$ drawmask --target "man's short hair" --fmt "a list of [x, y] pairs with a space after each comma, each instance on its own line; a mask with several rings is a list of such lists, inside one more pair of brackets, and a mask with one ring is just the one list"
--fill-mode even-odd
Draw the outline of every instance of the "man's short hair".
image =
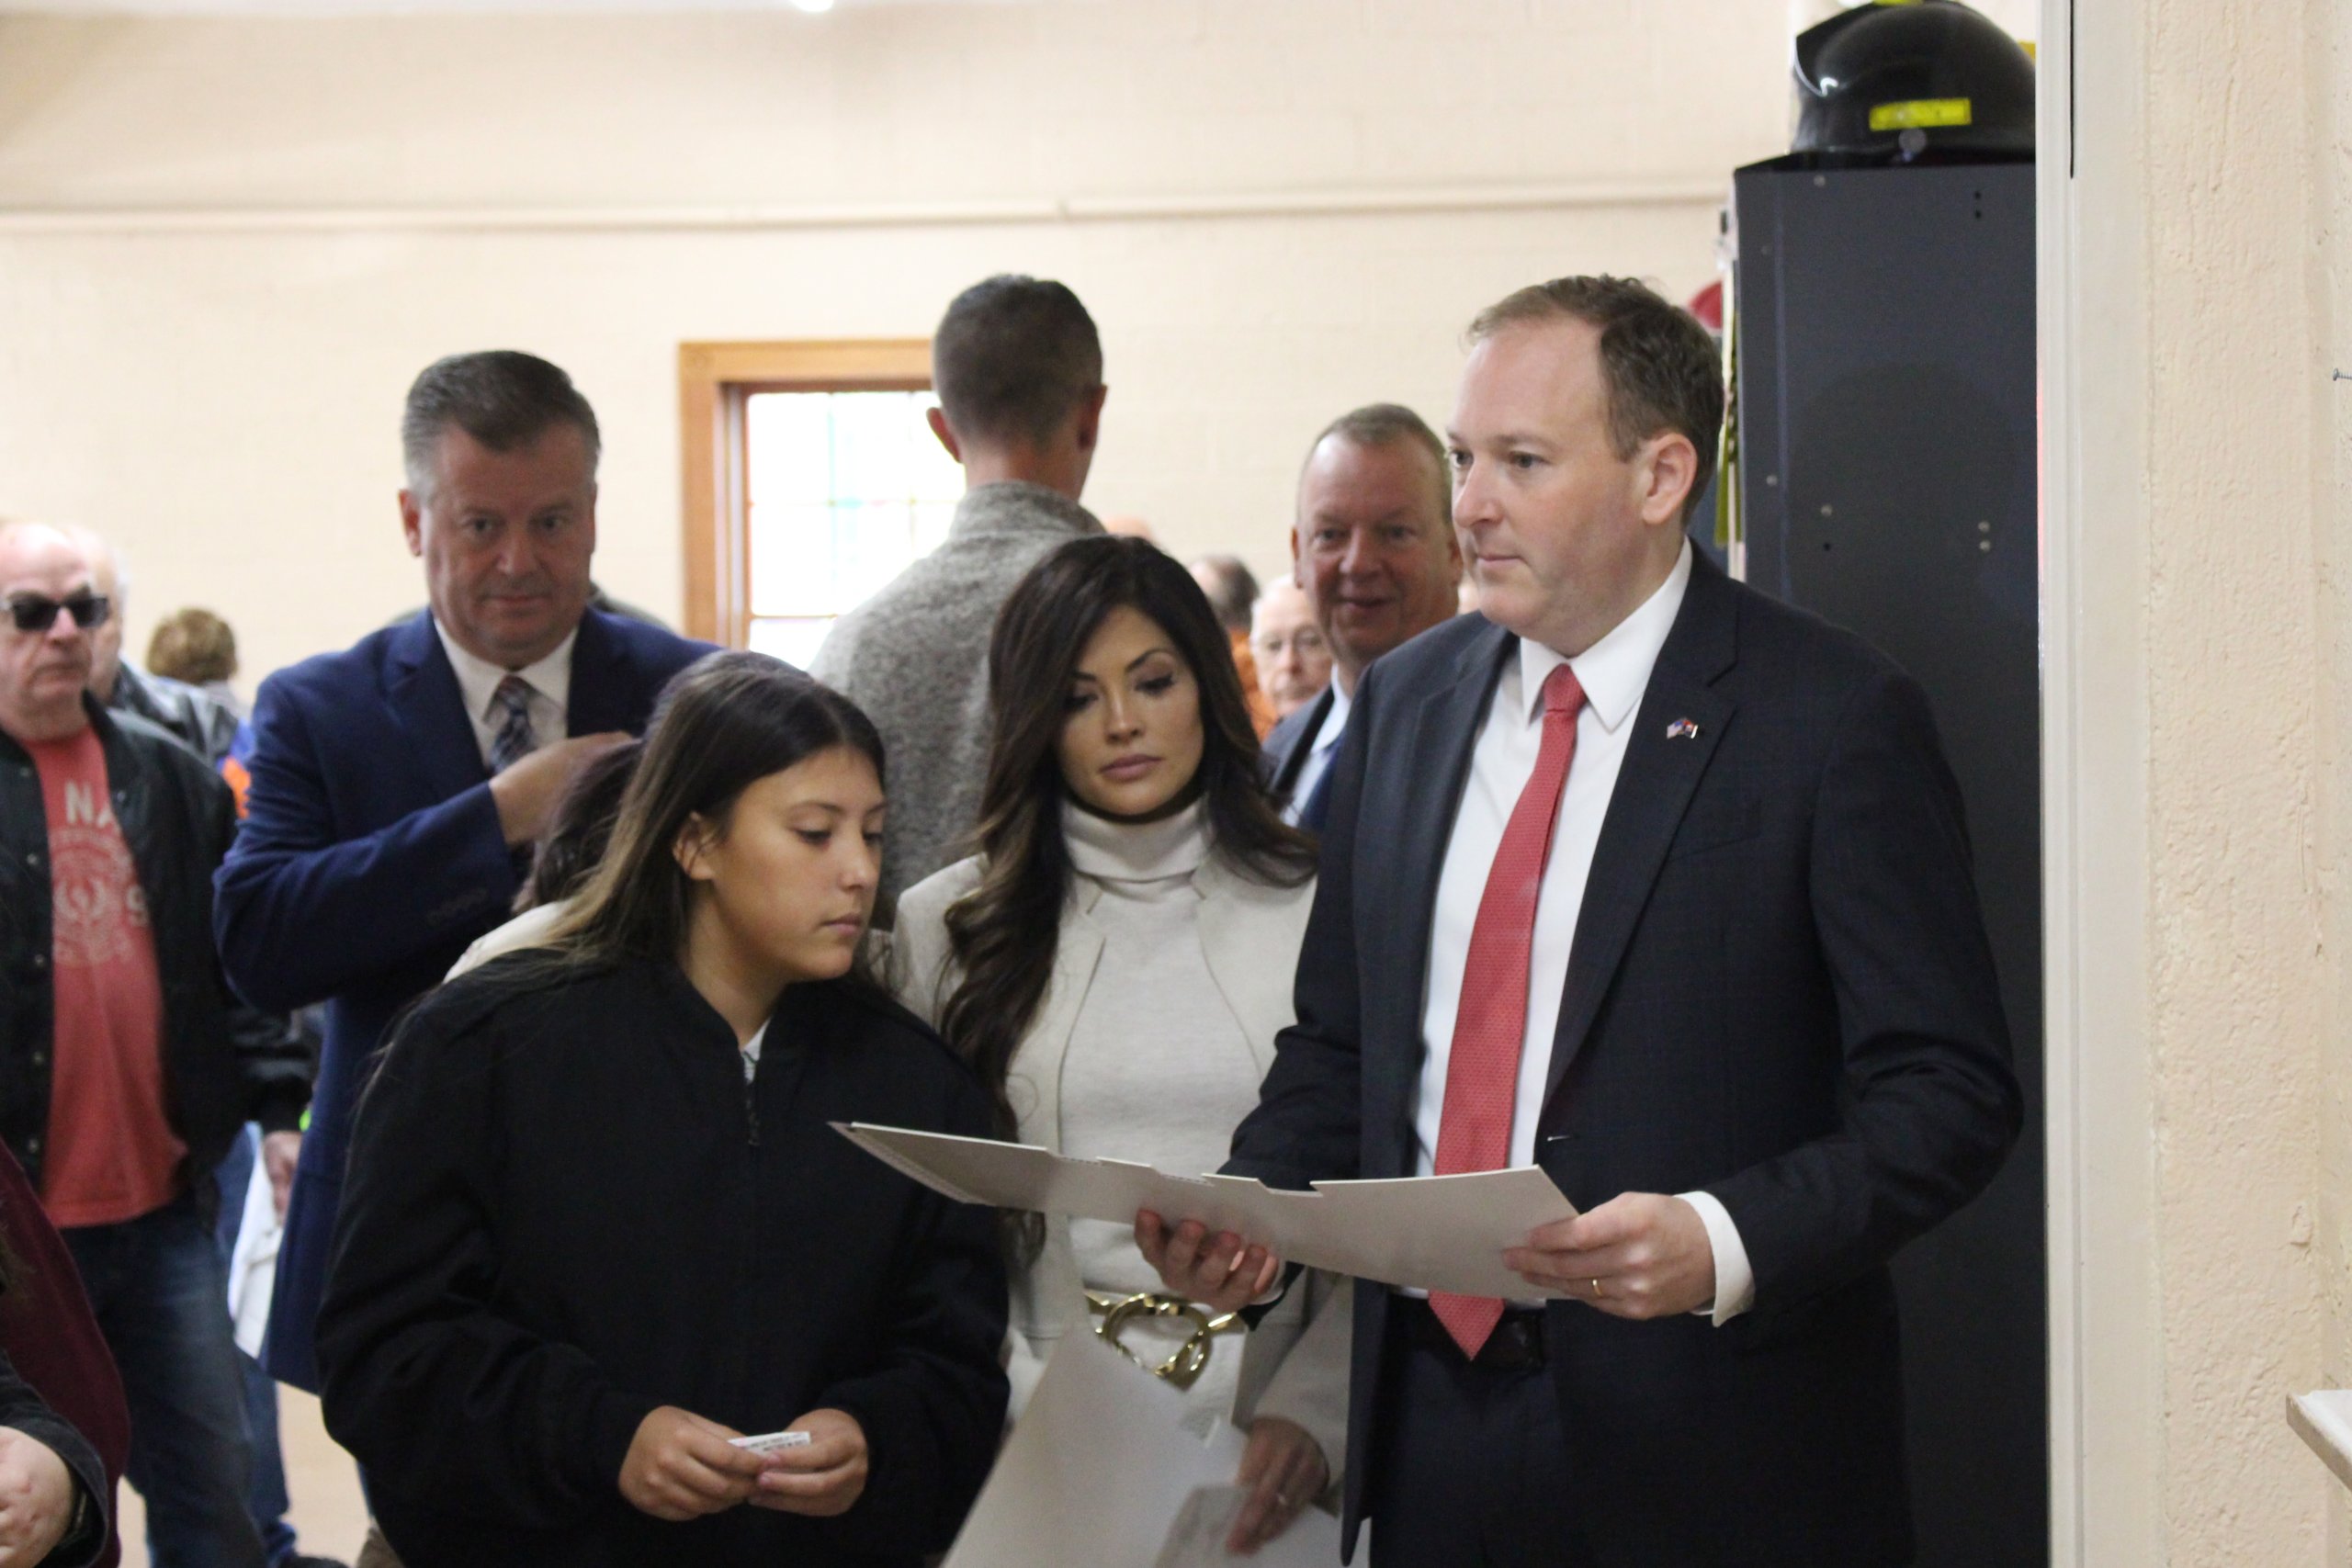
[[437, 446], [444, 432], [453, 424], [490, 451], [506, 453], [531, 444], [553, 426], [568, 424], [579, 429], [586, 443], [592, 477], [601, 453], [600, 431], [591, 405], [561, 368], [535, 355], [510, 349], [453, 355], [435, 361], [419, 374], [407, 394], [401, 427], [404, 465], [410, 488], [421, 493], [429, 491]]
[[1452, 512], [1452, 472], [1444, 442], [1419, 415], [1401, 403], [1377, 402], [1358, 407], [1338, 417], [1320, 431], [1310, 444], [1301, 475], [1323, 443], [1335, 437], [1363, 448], [1383, 448], [1404, 445], [1420, 448], [1429, 458], [1434, 483], [1436, 515], [1450, 525]]
[[1095, 324], [1080, 300], [1065, 284], [1017, 275], [998, 275], [973, 286], [956, 297], [942, 319], [932, 342], [934, 381], [945, 421], [962, 440], [1048, 442], [1086, 396], [1102, 383], [1102, 355]]
[[1246, 635], [1250, 627], [1252, 608], [1259, 595], [1259, 584], [1248, 567], [1239, 558], [1227, 553], [1206, 556], [1193, 563], [1191, 570], [1203, 587], [1217, 619], [1227, 630]]
[[1720, 349], [1698, 320], [1638, 280], [1607, 276], [1574, 276], [1523, 288], [1477, 313], [1466, 334], [1474, 345], [1510, 327], [1572, 318], [1599, 328], [1609, 438], [1618, 458], [1629, 458], [1643, 442], [1668, 430], [1690, 439], [1698, 457], [1682, 519], [1687, 525], [1715, 470], [1725, 400]]

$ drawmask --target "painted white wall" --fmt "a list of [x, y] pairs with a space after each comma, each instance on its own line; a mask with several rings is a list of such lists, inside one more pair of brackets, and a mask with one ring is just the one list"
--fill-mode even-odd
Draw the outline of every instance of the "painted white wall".
[[[1713, 278], [1716, 205], [1735, 165], [1781, 150], [1789, 122], [1782, 14], [1738, 0], [1647, 8], [1625, 0], [1085, 0], [1032, 5], [854, 6], [831, 15], [403, 17], [305, 20], [6, 17], [0, 31], [0, 512], [75, 517], [120, 538], [138, 568], [131, 646], [174, 605], [200, 602], [230, 617], [246, 648], [247, 676], [351, 638], [422, 596], [396, 531], [394, 421], [409, 378], [443, 351], [526, 346], [571, 368], [607, 423], [599, 576], [617, 593], [675, 613], [682, 571], [674, 352], [687, 339], [925, 334], [957, 288], [994, 270], [1025, 270], [1071, 282], [1102, 326], [1112, 392], [1090, 503], [1147, 517], [1178, 553], [1231, 548], [1265, 571], [1283, 563], [1294, 467], [1313, 431], [1355, 402], [1397, 398], [1442, 421], [1467, 316], [1510, 287], [1576, 269], [1635, 272], [1683, 296]], [[1333, 213], [1390, 193], [1416, 210]], [[1227, 215], [1150, 216], [1154, 200]], [[1466, 197], [1487, 210], [1429, 209]]]

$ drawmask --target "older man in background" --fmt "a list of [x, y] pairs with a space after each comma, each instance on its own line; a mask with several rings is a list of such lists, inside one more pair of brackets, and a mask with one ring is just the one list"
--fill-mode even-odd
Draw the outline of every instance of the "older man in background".
[[506, 918], [531, 846], [577, 769], [644, 727], [662, 683], [709, 649], [655, 627], [588, 608], [600, 438], [594, 411], [560, 368], [531, 355], [503, 351], [453, 355], [426, 367], [409, 391], [401, 434], [407, 482], [399, 498], [404, 539], [424, 566], [429, 609], [339, 652], [307, 660], [263, 682], [253, 713], [247, 821], [220, 877], [218, 926], [221, 955], [237, 987], [257, 1004], [278, 1009], [328, 1003], [317, 1100], [293, 1194], [271, 1307], [264, 1362], [279, 1379], [316, 1391], [314, 1333], [356, 1096], [391, 1019], [438, 980], [470, 942]]
[[1301, 476], [1292, 544], [1296, 575], [1333, 661], [1333, 679], [1323, 696], [1283, 719], [1266, 740], [1268, 775], [1289, 821], [1320, 831], [1328, 801], [1322, 784], [1348, 720], [1358, 680], [1372, 661], [1453, 616], [1463, 557], [1451, 521], [1451, 482], [1445, 447], [1423, 420], [1401, 404], [1377, 403], [1353, 410], [1328, 425], [1312, 444]]
[[944, 544], [838, 620], [810, 664], [810, 673], [855, 701], [871, 716], [888, 749], [891, 806], [877, 903], [876, 921], [888, 924], [899, 892], [967, 853], [980, 803], [989, 747], [987, 652], [997, 611], [1028, 570], [1060, 544], [1103, 530], [1080, 502], [1099, 439], [1103, 359], [1094, 322], [1074, 293], [1058, 282], [1007, 274], [977, 283], [953, 300], [934, 333], [932, 355], [940, 403], [928, 416], [933, 434], [965, 469], [967, 488]]
[[1253, 604], [1250, 642], [1261, 696], [1278, 722], [1317, 700], [1329, 685], [1333, 666], [1331, 655], [1306, 592], [1290, 577], [1271, 583]]
[[241, 720], [232, 709], [194, 685], [140, 670], [122, 655], [130, 576], [115, 547], [102, 536], [86, 527], [70, 526], [64, 530], [89, 561], [96, 592], [108, 601], [113, 613], [92, 632], [91, 691], [111, 710], [135, 714], [165, 728], [218, 769], [229, 755]]
[[128, 1476], [147, 1503], [151, 1551], [157, 1565], [262, 1566], [266, 1549], [247, 1508], [248, 1440], [222, 1264], [208, 1225], [212, 1172], [246, 1122], [260, 1122], [273, 1165], [291, 1168], [310, 1084], [309, 1058], [280, 1024], [234, 1002], [211, 941], [212, 879], [235, 828], [229, 788], [202, 758], [156, 725], [105, 708], [90, 690], [96, 634], [114, 615], [85, 550], [62, 530], [18, 523], [0, 534], [0, 908], [10, 911], [0, 962], [12, 978], [0, 1001], [0, 1130], [70, 1249], [125, 1386], [132, 1422]]

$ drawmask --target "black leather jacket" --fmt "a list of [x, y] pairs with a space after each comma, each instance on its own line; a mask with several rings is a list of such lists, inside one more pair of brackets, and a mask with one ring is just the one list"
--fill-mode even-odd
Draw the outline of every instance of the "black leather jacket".
[[217, 770], [233, 746], [239, 722], [235, 713], [202, 689], [136, 669], [126, 660], [119, 665], [114, 692], [107, 705], [115, 712], [131, 714], [153, 722], [198, 753]]
[[[238, 1002], [223, 978], [211, 935], [212, 878], [235, 829], [229, 786], [201, 759], [164, 730], [134, 716], [112, 714], [86, 696], [84, 704], [104, 748], [112, 801], [145, 895], [163, 995], [166, 1111], [188, 1154], [180, 1176], [204, 1200], [209, 1175], [245, 1121], [258, 1121], [266, 1131], [294, 1130], [309, 1097], [312, 1067], [308, 1055], [282, 1022]], [[24, 748], [0, 733], [0, 1136], [38, 1184], [48, 1134], [53, 1051], [52, 901], [44, 801], [38, 771]]]

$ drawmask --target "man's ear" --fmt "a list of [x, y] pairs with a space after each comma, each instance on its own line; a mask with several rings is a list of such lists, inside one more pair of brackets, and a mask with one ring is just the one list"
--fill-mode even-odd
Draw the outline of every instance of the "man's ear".
[[406, 544], [413, 557], [422, 557], [422, 501], [414, 491], [403, 487], [397, 494]]
[[1679, 526], [1683, 509], [1697, 478], [1698, 461], [1694, 445], [1685, 434], [1670, 431], [1651, 439], [1641, 472], [1640, 513], [1645, 525]]
[[926, 411], [927, 423], [937, 440], [952, 459], [959, 463], [963, 462], [959, 443], [941, 409], [934, 406]]
[[673, 844], [673, 859], [689, 881], [705, 882], [714, 880], [715, 874], [708, 865], [707, 854], [718, 836], [714, 826], [699, 813], [690, 815]]
[[1076, 412], [1072, 428], [1073, 439], [1079, 450], [1092, 451], [1099, 439], [1099, 425], [1102, 410], [1107, 395], [1107, 386], [1098, 384], [1083, 396]]

